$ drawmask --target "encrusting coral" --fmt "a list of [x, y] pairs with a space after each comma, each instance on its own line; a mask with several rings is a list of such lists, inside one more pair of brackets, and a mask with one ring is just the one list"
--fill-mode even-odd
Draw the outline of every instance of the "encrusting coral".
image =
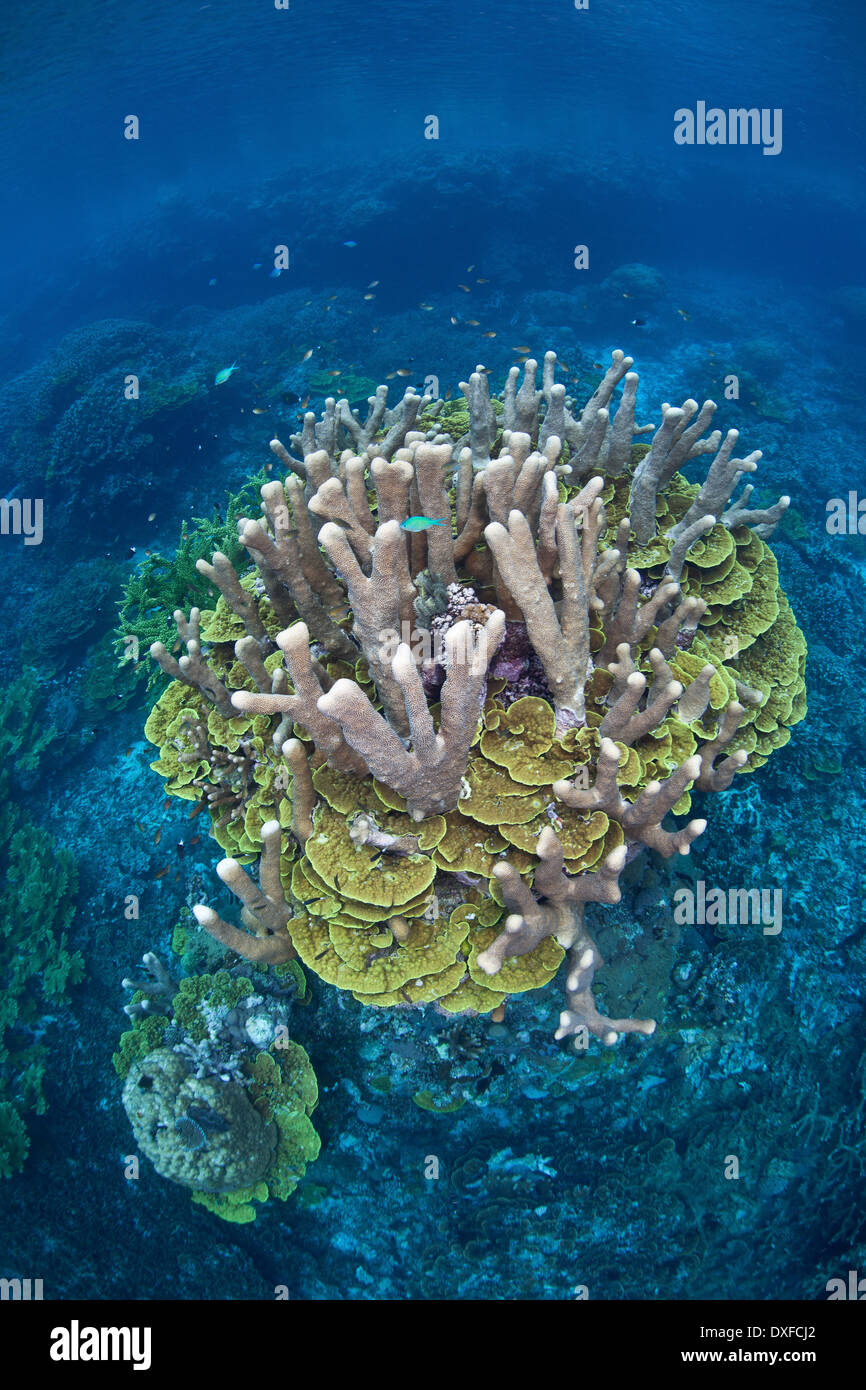
[[[174, 614], [185, 653], [178, 661], [159, 643], [150, 650], [171, 681], [145, 726], [170, 794], [205, 802], [225, 855], [217, 872], [242, 904], [240, 928], [201, 904], [197, 921], [225, 945], [257, 962], [299, 957], [325, 980], [376, 1006], [432, 1003], [448, 1013], [494, 1012], [509, 995], [547, 984], [567, 953], [567, 1004], [557, 1036], [593, 1034], [610, 1044], [624, 1031], [652, 1032], [652, 1021], [605, 1018], [592, 999], [593, 976], [602, 962], [584, 921], [584, 904], [617, 902], [622, 867], [644, 847], [685, 855], [706, 821], [667, 822], [690, 811], [690, 788], [720, 792], [783, 745], [805, 712], [805, 644], [779, 585], [776, 561], [766, 541], [789, 501], [752, 510], [733, 493], [760, 456], [735, 457], [736, 431], [709, 433], [715, 403], [663, 406], [660, 426], [635, 424], [637, 375], [619, 350], [582, 410], [556, 379], [556, 354], [511, 369], [500, 399], [491, 396], [483, 367], [464, 382], [460, 406], [407, 392], [393, 410], [379, 387], [365, 416], [330, 398], [320, 419], [308, 413], [300, 434], [271, 446], [286, 475], [262, 486], [261, 518], [240, 518], [238, 532], [252, 564], [240, 574], [221, 553], [198, 566], [221, 592], [214, 609]], [[679, 470], [704, 453], [712, 456], [703, 485], [688, 482]]]
[[161, 1176], [192, 1190], [192, 1200], [226, 1221], [243, 1224], [256, 1219], [256, 1203], [288, 1197], [320, 1150], [320, 1140], [309, 1117], [318, 1102], [318, 1085], [306, 1051], [287, 1035], [288, 1006], [303, 973], [295, 962], [251, 979], [224, 971], [187, 976], [176, 982], [158, 957], [149, 952], [142, 957], [147, 973], [143, 979], [122, 981], [134, 993], [125, 1010], [132, 1022], [112, 1060], [124, 1083], [123, 1100], [137, 1143]]

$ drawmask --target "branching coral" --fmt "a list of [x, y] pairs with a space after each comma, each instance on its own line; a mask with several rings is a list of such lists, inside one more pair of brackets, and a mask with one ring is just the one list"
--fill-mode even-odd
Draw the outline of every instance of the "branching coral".
[[[788, 502], [751, 512], [730, 497], [760, 456], [734, 457], [737, 431], [708, 433], [716, 405], [663, 406], [660, 427], [636, 424], [637, 373], [619, 350], [592, 397], [581, 409], [556, 380], [556, 354], [511, 370], [501, 400], [491, 396], [484, 368], [470, 375], [459, 411], [409, 391], [393, 410], [380, 387], [364, 416], [332, 398], [288, 443], [271, 443], [287, 474], [262, 486], [261, 518], [239, 518], [239, 536], [252, 564], [245, 572], [219, 555], [200, 565], [221, 591], [215, 609], [174, 615], [185, 656], [154, 647], [157, 662], [174, 678], [147, 722], [170, 793], [207, 801], [226, 855], [218, 871], [244, 906], [239, 929], [202, 904], [195, 911], [204, 928], [250, 960], [301, 958], [324, 979], [377, 1006], [432, 1002], [447, 1012], [494, 1012], [509, 995], [546, 984], [569, 951], [560, 1036], [591, 1033], [610, 1044], [623, 1031], [651, 1032], [651, 1021], [606, 1018], [592, 999], [593, 978], [602, 961], [584, 922], [585, 903], [616, 902], [625, 859], [645, 849], [685, 855], [707, 822], [670, 820], [689, 813], [691, 787], [720, 792], [784, 744], [803, 713], [805, 645], [778, 582], [777, 564], [765, 541]], [[688, 483], [678, 468], [703, 454], [713, 455], [704, 485]], [[409, 515], [427, 517], [427, 530], [405, 530]]]

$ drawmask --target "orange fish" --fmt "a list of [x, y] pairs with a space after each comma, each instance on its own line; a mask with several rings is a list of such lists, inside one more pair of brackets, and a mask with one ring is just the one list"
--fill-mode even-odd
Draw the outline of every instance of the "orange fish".
[[205, 808], [205, 803], [202, 801], [195, 805], [189, 814], [188, 819], [195, 819]]
[[301, 403], [301, 409], [306, 409], [310, 399], [309, 392], [305, 397]]
[[167, 866], [156, 872], [153, 876], [154, 880], [160, 880], [168, 874], [170, 870], [169, 866]]
[[189, 842], [191, 846], [198, 844], [201, 840], [201, 835], [196, 835]]

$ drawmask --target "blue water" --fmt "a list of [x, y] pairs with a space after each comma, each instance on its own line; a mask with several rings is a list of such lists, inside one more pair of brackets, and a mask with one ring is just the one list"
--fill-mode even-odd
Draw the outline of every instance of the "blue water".
[[[27, 1019], [7, 1026], [15, 1050], [37, 1047], [44, 1102], [27, 1093], [20, 1066], [5, 1074], [0, 1099], [24, 1114], [31, 1144], [21, 1171], [1, 1181], [0, 1276], [44, 1278], [47, 1298], [270, 1298], [284, 1284], [295, 1298], [568, 1299], [583, 1284], [595, 1299], [823, 1298], [827, 1280], [866, 1265], [863, 1195], [864, 834], [866, 694], [863, 683], [864, 535], [828, 535], [826, 502], [866, 488], [861, 356], [866, 342], [864, 187], [866, 13], [856, 0], [641, 0], [475, 4], [292, 0], [286, 12], [259, 0], [7, 2], [0, 17], [0, 441], [4, 497], [45, 499], [42, 544], [0, 535], [0, 739], [16, 831], [3, 903], [7, 1003], [20, 986], [9, 962], [30, 958]], [[243, 1227], [220, 1222], [143, 1162], [137, 1181], [124, 1176], [133, 1143], [110, 1058], [124, 1025], [122, 979], [149, 948], [165, 956], [182, 907], [212, 893], [217, 849], [205, 834], [193, 848], [184, 803], [167, 804], [141, 731], [152, 696], [114, 691], [104, 656], [124, 584], [149, 551], [174, 552], [182, 521], [211, 512], [267, 461], [269, 437], [298, 427], [298, 397], [322, 409], [325, 371], [379, 383], [400, 368], [451, 390], [482, 362], [498, 389], [519, 343], [592, 362], [622, 346], [641, 374], [639, 419], [657, 421], [660, 402], [712, 395], [751, 449], [760, 448], [766, 500], [790, 493], [794, 510], [773, 541], [782, 582], [809, 643], [809, 717], [748, 785], [713, 798], [693, 859], [706, 883], [783, 886], [787, 920], [778, 938], [742, 931], [683, 941], [664, 966], [668, 1016], [655, 1039], [623, 1039], [612, 1063], [576, 1080], [553, 1037], [560, 986], [519, 997], [498, 1034], [482, 1019], [466, 1025], [495, 1062], [491, 1082], [454, 1114], [430, 1115], [411, 1102], [411, 1065], [465, 1066], [467, 1053], [426, 1013], [369, 1010], [315, 981], [313, 1005], [291, 1019], [319, 1077], [322, 1153], [295, 1194]], [[700, 104], [782, 112], [780, 153], [752, 145], [676, 144], [674, 112]], [[37, 926], [50, 909], [86, 973], [56, 1000], [45, 994]], [[184, 404], [131, 427], [116, 405], [117, 382], [131, 372], [165, 390], [198, 383]], [[634, 880], [611, 921], [661, 928], [671, 911], [661, 860], [656, 879]], [[78, 883], [42, 904], [46, 868], [63, 849], [78, 863]], [[385, 1096], [370, 1080], [392, 1069], [410, 1080]], [[750, 385], [737, 402], [721, 396], [730, 370]], [[614, 272], [638, 262], [641, 271], [626, 299]], [[271, 276], [277, 246], [289, 247], [290, 269]], [[261, 420], [250, 412], [264, 396], [280, 402]], [[216, 389], [214, 374], [237, 361], [238, 372]], [[128, 894], [140, 897], [140, 916], [124, 917]], [[139, 139], [123, 138], [127, 117], [138, 117]], [[588, 269], [574, 268], [576, 246], [588, 247]]]

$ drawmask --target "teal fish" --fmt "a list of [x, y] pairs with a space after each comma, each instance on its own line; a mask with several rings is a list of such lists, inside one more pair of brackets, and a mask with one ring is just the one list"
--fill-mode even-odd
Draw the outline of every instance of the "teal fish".
[[234, 363], [229, 367], [220, 370], [215, 376], [214, 383], [216, 385], [222, 384], [229, 379], [234, 372], [238, 369], [238, 364]]
[[443, 526], [445, 522], [437, 521], [425, 516], [412, 516], [401, 523], [401, 529], [413, 532], [420, 532], [435, 526]]

